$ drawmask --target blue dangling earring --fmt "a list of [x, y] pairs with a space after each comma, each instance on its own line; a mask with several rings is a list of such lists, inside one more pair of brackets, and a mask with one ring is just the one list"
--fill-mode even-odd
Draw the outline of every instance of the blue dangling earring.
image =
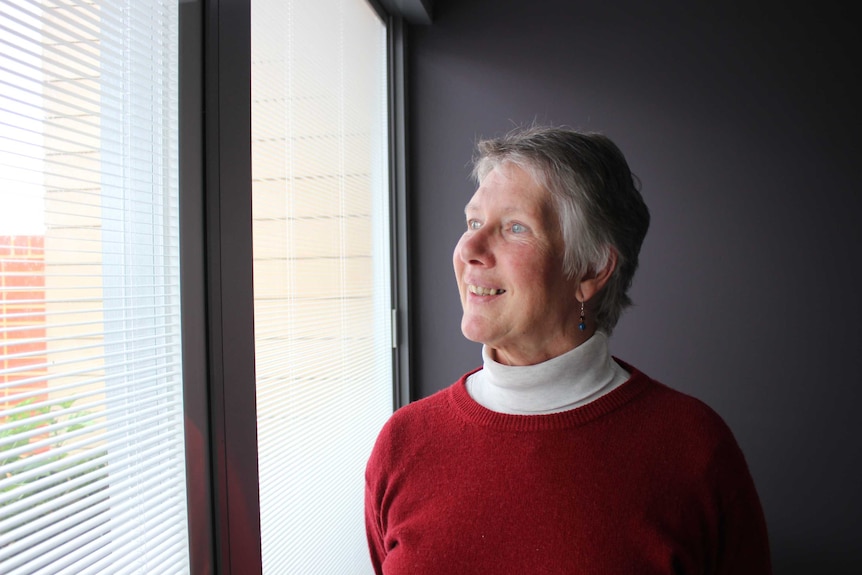
[[586, 329], [585, 316], [585, 305], [583, 301], [581, 301], [581, 306], [579, 322], [578, 326], [579, 330], [583, 331]]

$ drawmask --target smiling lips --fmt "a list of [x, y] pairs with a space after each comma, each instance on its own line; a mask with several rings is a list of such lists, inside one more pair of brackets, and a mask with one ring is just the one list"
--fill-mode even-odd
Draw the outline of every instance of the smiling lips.
[[504, 289], [490, 288], [469, 284], [467, 288], [469, 292], [476, 295], [483, 296], [499, 295], [506, 292]]

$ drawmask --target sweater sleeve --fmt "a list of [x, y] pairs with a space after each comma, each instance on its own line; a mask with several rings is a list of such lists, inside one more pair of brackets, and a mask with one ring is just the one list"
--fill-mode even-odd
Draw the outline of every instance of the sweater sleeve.
[[382, 565], [386, 555], [382, 507], [382, 500], [384, 489], [383, 468], [384, 468], [382, 454], [389, 451], [385, 445], [388, 440], [388, 429], [391, 424], [387, 424], [380, 433], [367, 463], [365, 474], [365, 491], [364, 514], [366, 533], [371, 562], [376, 575], [383, 575]]
[[721, 521], [717, 575], [770, 575], [772, 571], [767, 528], [763, 511], [753, 481], [745, 467], [742, 488], [725, 508]]
[[720, 455], [715, 462], [718, 468], [716, 473], [720, 488], [724, 495], [719, 520], [716, 575], [770, 575], [772, 571], [767, 526], [758, 493], [743, 453], [729, 429], [727, 429], [727, 439], [723, 444]]
[[373, 495], [373, 491], [366, 478], [365, 503], [365, 522], [366, 532], [372, 566], [376, 575], [382, 575], [382, 564], [385, 553], [383, 534], [379, 518], [379, 508]]

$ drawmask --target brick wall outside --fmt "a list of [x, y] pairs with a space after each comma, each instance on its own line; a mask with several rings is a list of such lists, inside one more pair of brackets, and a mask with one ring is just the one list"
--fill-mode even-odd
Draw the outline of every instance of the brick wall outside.
[[[47, 352], [45, 314], [46, 309], [45, 296], [44, 236], [37, 235], [0, 236], [0, 412], [22, 401], [18, 394], [47, 388], [46, 373]], [[40, 394], [33, 401], [42, 401], [47, 398], [47, 394]], [[0, 416], [0, 424], [6, 419]], [[35, 378], [42, 378], [38, 381], [31, 381]]]

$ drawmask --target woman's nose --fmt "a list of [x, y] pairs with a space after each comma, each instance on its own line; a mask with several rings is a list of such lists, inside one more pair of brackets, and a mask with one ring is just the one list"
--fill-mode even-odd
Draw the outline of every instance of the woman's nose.
[[469, 231], [463, 235], [458, 245], [459, 256], [464, 263], [483, 265], [493, 265], [493, 257], [490, 242], [490, 238], [488, 233], [483, 227], [473, 231]]

